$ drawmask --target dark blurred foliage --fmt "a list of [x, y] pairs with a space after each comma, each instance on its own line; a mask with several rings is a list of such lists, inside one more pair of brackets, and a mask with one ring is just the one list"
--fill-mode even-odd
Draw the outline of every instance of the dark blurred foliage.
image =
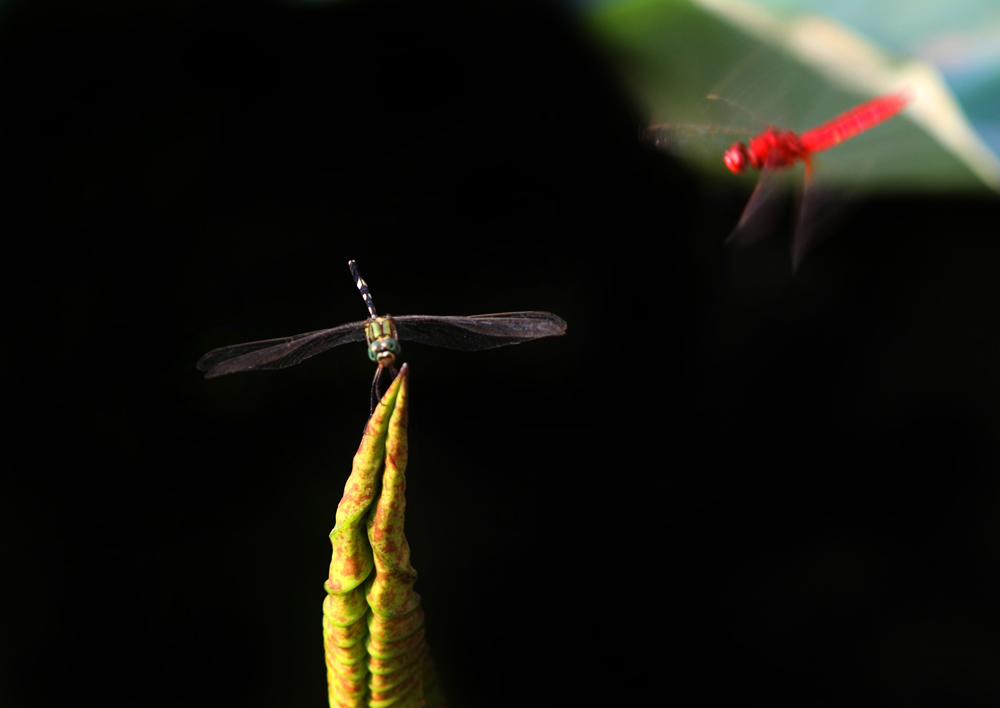
[[335, 350], [292, 369], [203, 381], [193, 363], [211, 347], [332, 326], [365, 316], [345, 263], [356, 258], [382, 312], [459, 315], [527, 308], [556, 311], [570, 323], [566, 337], [472, 355], [403, 344], [412, 377], [408, 534], [427, 615], [428, 637], [453, 705], [610, 705], [767, 700], [773, 705], [992, 705], [997, 697], [997, 438], [999, 360], [996, 200], [914, 198], [862, 203], [792, 277], [786, 228], [749, 250], [730, 255], [720, 247], [748, 195], [720, 191], [636, 140], [642, 119], [573, 20], [544, 2], [348, 2], [321, 7], [258, 2], [35, 2], [7, 3], [0, 12], [0, 70], [5, 93], [0, 161], [5, 173], [3, 482], [0, 491], [6, 573], [0, 687], [2, 705], [323, 705], [326, 699], [319, 613], [335, 511], [365, 419], [372, 366], [358, 346]]

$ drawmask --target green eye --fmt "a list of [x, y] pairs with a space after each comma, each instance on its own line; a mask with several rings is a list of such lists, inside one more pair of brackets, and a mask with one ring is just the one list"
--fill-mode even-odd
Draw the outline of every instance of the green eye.
[[373, 361], [378, 361], [379, 355], [387, 352], [395, 355], [400, 351], [400, 347], [398, 341], [391, 337], [386, 336], [371, 343], [368, 348], [369, 358]]

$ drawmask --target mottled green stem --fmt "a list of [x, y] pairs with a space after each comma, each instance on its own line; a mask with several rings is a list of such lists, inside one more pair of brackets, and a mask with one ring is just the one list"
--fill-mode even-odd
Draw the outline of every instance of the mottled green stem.
[[[420, 596], [412, 590], [417, 574], [410, 562], [410, 550], [404, 533], [407, 448], [408, 396], [408, 369], [405, 364], [369, 420], [338, 510], [332, 535], [333, 555], [326, 587], [328, 595], [324, 603], [324, 637], [331, 708], [354, 706], [406, 708], [413, 706], [443, 707], [445, 703], [424, 640], [424, 619]], [[381, 480], [380, 491], [375, 499], [375, 490]]]

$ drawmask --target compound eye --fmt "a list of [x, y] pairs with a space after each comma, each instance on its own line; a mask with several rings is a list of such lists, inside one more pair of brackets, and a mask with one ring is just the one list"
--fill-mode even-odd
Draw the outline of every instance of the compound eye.
[[741, 142], [735, 142], [726, 152], [723, 159], [726, 166], [729, 170], [735, 174], [741, 174], [745, 169], [748, 161], [746, 148]]

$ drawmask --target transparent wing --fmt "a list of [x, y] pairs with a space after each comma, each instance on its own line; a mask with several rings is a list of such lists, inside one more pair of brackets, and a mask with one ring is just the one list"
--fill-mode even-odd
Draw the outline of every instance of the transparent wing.
[[770, 232], [774, 224], [776, 213], [776, 205], [781, 202], [778, 197], [785, 170], [765, 167], [762, 171], [757, 184], [743, 211], [736, 227], [726, 240], [725, 244], [737, 247], [744, 247], [754, 244]]
[[685, 143], [693, 139], [700, 139], [706, 136], [721, 136], [726, 140], [745, 137], [752, 134], [751, 130], [739, 127], [734, 127], [672, 123], [654, 123], [641, 130], [639, 136], [641, 141], [659, 147], [671, 148]]
[[792, 245], [793, 271], [797, 271], [799, 266], [806, 256], [839, 230], [841, 224], [850, 217], [857, 200], [857, 190], [852, 190], [845, 186], [825, 184], [816, 180], [807, 178], [804, 182], [798, 198], [797, 213]]
[[206, 379], [242, 371], [285, 368], [299, 363], [308, 358], [344, 343], [365, 340], [364, 329], [367, 321], [362, 320], [327, 329], [292, 336], [227, 346], [210, 351], [197, 362], [197, 369], [206, 372]]
[[465, 351], [475, 351], [509, 345], [546, 337], [563, 335], [566, 330], [566, 322], [556, 315], [548, 312], [523, 311], [469, 316], [437, 316], [415, 315], [393, 317], [400, 340], [409, 341]]
[[683, 159], [694, 162], [704, 169], [709, 169], [715, 172], [721, 168], [723, 152], [736, 140], [748, 138], [752, 133], [743, 128], [706, 125], [699, 125], [664, 123], [656, 123], [640, 131], [640, 140]]

